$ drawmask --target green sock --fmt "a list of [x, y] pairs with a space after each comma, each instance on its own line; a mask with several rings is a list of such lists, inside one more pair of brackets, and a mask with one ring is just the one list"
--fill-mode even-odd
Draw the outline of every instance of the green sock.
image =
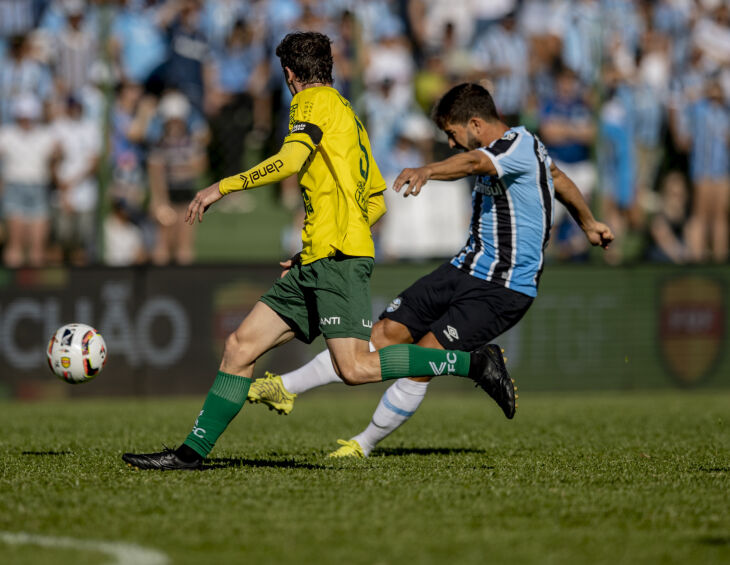
[[400, 344], [386, 347], [378, 351], [381, 365], [381, 375], [384, 380], [415, 376], [435, 376], [447, 374], [451, 375], [468, 376], [470, 364], [470, 353], [458, 351], [432, 349], [408, 344]]
[[207, 456], [212, 449], [215, 443], [231, 421], [238, 413], [245, 402], [252, 379], [218, 371], [216, 378], [207, 396], [202, 409], [191, 432], [183, 443], [203, 457]]

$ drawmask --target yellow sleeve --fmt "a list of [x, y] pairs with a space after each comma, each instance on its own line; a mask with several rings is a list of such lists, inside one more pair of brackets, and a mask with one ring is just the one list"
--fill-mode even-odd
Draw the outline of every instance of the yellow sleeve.
[[330, 114], [328, 110], [331, 93], [317, 88], [312, 88], [299, 92], [293, 97], [290, 108], [289, 121], [289, 131], [284, 141], [302, 144], [313, 150], [320, 144], [324, 132], [328, 129], [330, 121]]
[[281, 181], [293, 174], [298, 173], [312, 152], [312, 148], [299, 143], [290, 143], [285, 142], [279, 152], [250, 169], [240, 174], [228, 177], [219, 182], [219, 192], [224, 195], [234, 191], [245, 190]]
[[373, 167], [371, 185], [371, 195], [380, 192], [384, 191], [387, 187], [386, 182], [383, 177], [379, 169], [375, 160], [372, 160]]
[[387, 209], [382, 191], [371, 195], [368, 202], [368, 218], [369, 226], [373, 226], [385, 213]]

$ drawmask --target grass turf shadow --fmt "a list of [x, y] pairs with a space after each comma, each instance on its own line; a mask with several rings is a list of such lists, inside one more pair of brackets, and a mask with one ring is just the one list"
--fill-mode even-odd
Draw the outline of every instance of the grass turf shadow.
[[387, 456], [420, 455], [424, 456], [433, 455], [457, 455], [474, 453], [479, 454], [487, 454], [486, 450], [482, 449], [468, 448], [408, 448], [401, 447], [397, 448], [378, 448], [373, 452], [372, 456]]
[[254, 459], [238, 458], [211, 458], [205, 460], [200, 470], [209, 470], [229, 468], [255, 467], [260, 468], [285, 468], [296, 469], [319, 470], [325, 469], [326, 467], [309, 463], [300, 463], [295, 461], [287, 460]]

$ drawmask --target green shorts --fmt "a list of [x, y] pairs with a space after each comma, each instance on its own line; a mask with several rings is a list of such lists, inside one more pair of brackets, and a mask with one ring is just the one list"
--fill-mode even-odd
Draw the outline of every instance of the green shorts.
[[269, 291], [261, 297], [261, 301], [273, 309], [292, 329], [300, 340], [310, 344], [321, 333], [326, 338], [352, 337], [369, 341], [372, 325], [372, 310], [369, 285], [373, 267], [373, 259], [368, 257], [352, 257], [339, 254], [304, 265], [297, 264], [282, 278], [276, 281]]

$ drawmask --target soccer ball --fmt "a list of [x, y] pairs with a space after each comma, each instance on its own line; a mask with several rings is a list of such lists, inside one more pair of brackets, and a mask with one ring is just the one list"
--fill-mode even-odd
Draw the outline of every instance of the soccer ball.
[[52, 372], [61, 379], [72, 384], [84, 383], [94, 378], [100, 372], [107, 360], [107, 349], [104, 339], [95, 329], [88, 325], [79, 323], [71, 323], [60, 327], [50, 339], [46, 353], [49, 366]]

